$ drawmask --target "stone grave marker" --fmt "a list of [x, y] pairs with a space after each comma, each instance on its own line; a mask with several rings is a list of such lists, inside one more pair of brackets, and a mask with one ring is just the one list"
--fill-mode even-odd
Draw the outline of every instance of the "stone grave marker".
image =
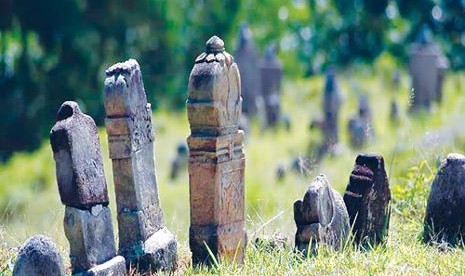
[[237, 48], [234, 54], [235, 60], [240, 71], [240, 79], [243, 101], [242, 112], [248, 116], [252, 116], [257, 113], [258, 105], [261, 97], [260, 82], [259, 57], [253, 42], [252, 34], [247, 24], [242, 24], [240, 28]]
[[266, 122], [268, 126], [276, 126], [280, 119], [281, 115], [280, 109], [281, 95], [282, 69], [282, 65], [276, 56], [276, 50], [274, 46], [270, 45], [267, 49], [265, 53], [264, 57], [260, 64], [261, 80], [261, 87], [262, 95], [264, 99], [266, 115]]
[[65, 212], [64, 225], [65, 234], [70, 244], [70, 257], [73, 273], [86, 273], [91, 269], [99, 271], [103, 270], [116, 275], [126, 275], [125, 259], [116, 257], [116, 251], [110, 210], [108, 206], [109, 202], [106, 183], [103, 168], [102, 155], [98, 137], [97, 128], [93, 119], [81, 112], [77, 103], [67, 100], [60, 108], [57, 115], [57, 121], [50, 133], [50, 140], [56, 164], [56, 173], [59, 191], [62, 203], [66, 206]]
[[430, 109], [432, 101], [440, 100], [441, 96], [437, 94], [442, 92], [442, 81], [445, 71], [443, 62], [441, 62], [441, 54], [437, 44], [433, 43], [431, 32], [425, 27], [421, 30], [416, 42], [412, 46], [410, 50], [410, 62], [409, 67], [412, 80], [412, 88], [413, 90], [411, 110], [426, 109]]
[[42, 276], [46, 275], [53, 276], [65, 276], [65, 270], [60, 253], [56, 245], [49, 237], [42, 235], [34, 235], [27, 240], [22, 246], [19, 251], [16, 260], [13, 271], [13, 276]]
[[349, 226], [349, 217], [346, 207], [342, 198], [337, 192], [331, 188], [325, 175], [318, 175], [309, 186], [304, 196], [303, 200], [297, 200], [294, 204], [294, 219], [297, 227], [297, 231], [295, 237], [295, 248], [305, 256], [316, 253], [319, 245], [323, 243], [336, 250], [340, 249], [347, 238], [350, 231]]
[[194, 265], [213, 263], [208, 250], [218, 259], [232, 260], [239, 263], [243, 263], [246, 244], [244, 197], [244, 177], [245, 157], [243, 151], [243, 145], [244, 133], [238, 127], [242, 103], [239, 70], [232, 56], [225, 51], [223, 41], [214, 35], [206, 42], [206, 51], [197, 58], [189, 78], [189, 91], [187, 103], [188, 119], [190, 124], [191, 134], [187, 140], [189, 151], [189, 162], [188, 166], [190, 187], [190, 228], [189, 241]]
[[163, 214], [159, 199], [155, 170], [153, 142], [154, 136], [151, 105], [148, 103], [142, 79], [140, 67], [136, 60], [131, 59], [125, 62], [115, 64], [106, 70], [105, 89], [105, 106], [106, 114], [105, 125], [108, 136], [109, 154], [112, 161], [116, 197], [119, 234], [119, 253], [125, 257], [127, 262], [133, 264], [143, 271], [148, 270], [175, 270], [177, 258], [177, 243], [175, 237], [165, 228]]
[[331, 148], [339, 142], [338, 127], [339, 112], [341, 105], [341, 98], [334, 70], [333, 68], [329, 68], [326, 73], [326, 81], [323, 96], [323, 123], [322, 127], [325, 146], [328, 148]]
[[373, 246], [382, 242], [387, 238], [390, 215], [390, 207], [389, 203], [391, 198], [388, 179], [384, 166], [384, 160], [382, 156], [371, 154], [363, 154], [357, 156], [354, 168], [350, 176], [349, 183], [343, 198], [349, 215], [355, 242], [362, 245], [366, 245], [368, 243]]
[[427, 243], [431, 241], [446, 242], [455, 245], [461, 241], [465, 235], [465, 219], [464, 215], [465, 205], [465, 156], [461, 154], [451, 153], [443, 160], [432, 184], [430, 193], [427, 204], [425, 219], [424, 239]]
[[358, 115], [353, 117], [349, 120], [348, 127], [350, 139], [350, 143], [352, 147], [356, 148], [360, 148], [364, 146], [368, 141], [374, 137], [374, 132], [372, 124], [372, 114], [370, 105], [369, 100], [367, 95], [362, 95], [359, 97], [358, 104], [359, 106]]
[[188, 151], [187, 147], [184, 142], [183, 143], [179, 143], [177, 147], [177, 154], [171, 164], [171, 168], [170, 177], [173, 180], [177, 178], [181, 171], [186, 169], [187, 168], [188, 156]]

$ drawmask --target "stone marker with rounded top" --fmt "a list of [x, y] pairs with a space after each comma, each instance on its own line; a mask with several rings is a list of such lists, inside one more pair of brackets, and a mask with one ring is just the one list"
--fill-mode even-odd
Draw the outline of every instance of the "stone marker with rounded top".
[[245, 212], [244, 207], [244, 177], [245, 157], [243, 151], [243, 145], [244, 133], [238, 127], [242, 103], [239, 71], [231, 55], [224, 51], [224, 42], [219, 38], [214, 36], [206, 42], [206, 52], [201, 54], [196, 60], [189, 79], [189, 94], [187, 102], [188, 117], [192, 134], [187, 139], [189, 151], [190, 213], [191, 219], [189, 241], [194, 265], [213, 263], [209, 251], [218, 259], [234, 260], [239, 263], [243, 263], [246, 244], [246, 235], [244, 221]]
[[384, 166], [384, 160], [382, 156], [373, 154], [362, 154], [357, 156], [354, 168], [350, 176], [349, 183], [343, 198], [348, 212], [355, 242], [362, 245], [375, 245], [385, 241], [387, 236], [390, 216], [390, 206], [389, 204], [391, 197], [388, 178]]
[[429, 241], [446, 242], [455, 245], [461, 242], [465, 234], [465, 218], [464, 214], [465, 206], [465, 156], [461, 154], [451, 153], [443, 160], [432, 184], [430, 194], [428, 199], [426, 213], [424, 221], [425, 225], [424, 232], [424, 241], [429, 242]]
[[109, 154], [112, 161], [116, 198], [119, 235], [119, 253], [125, 257], [127, 262], [135, 265], [142, 270], [175, 270], [177, 257], [177, 243], [175, 237], [165, 228], [163, 214], [160, 204], [156, 179], [153, 147], [154, 135], [152, 123], [152, 112], [150, 103], [148, 103], [142, 79], [140, 67], [136, 60], [131, 59], [125, 62], [115, 64], [106, 70], [105, 89], [105, 106], [106, 114], [105, 125], [108, 136]]
[[115, 262], [116, 252], [113, 229], [111, 218], [106, 182], [103, 169], [102, 156], [96, 125], [91, 117], [82, 113], [76, 102], [66, 101], [60, 108], [57, 115], [57, 121], [50, 133], [50, 140], [56, 164], [56, 172], [61, 201], [66, 207], [65, 211], [64, 226], [65, 233], [70, 245], [70, 257], [73, 273], [91, 274], [90, 269], [99, 270], [101, 266], [105, 266], [114, 275], [126, 275], [125, 261]]
[[302, 201], [298, 199], [294, 204], [294, 219], [297, 227], [297, 231], [295, 237], [295, 248], [305, 256], [316, 253], [319, 245], [323, 243], [336, 250], [340, 249], [346, 240], [350, 231], [349, 228], [349, 218], [346, 207], [342, 198], [337, 192], [331, 188], [325, 175], [318, 175], [309, 186]]
[[13, 270], [13, 276], [65, 276], [65, 270], [60, 253], [56, 245], [49, 237], [42, 235], [35, 235], [27, 239], [19, 250]]

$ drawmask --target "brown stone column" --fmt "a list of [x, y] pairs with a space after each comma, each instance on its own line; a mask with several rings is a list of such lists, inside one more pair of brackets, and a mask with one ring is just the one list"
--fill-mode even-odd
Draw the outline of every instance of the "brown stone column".
[[242, 102], [239, 71], [231, 55], [224, 51], [224, 42], [219, 38], [215, 36], [207, 41], [206, 52], [201, 54], [196, 60], [189, 79], [189, 94], [187, 102], [188, 117], [192, 134], [187, 139], [189, 151], [190, 211], [191, 218], [190, 233], [190, 245], [194, 265], [212, 263], [207, 246], [216, 258], [234, 260], [239, 263], [243, 262], [246, 243], [246, 235], [244, 223], [244, 175], [245, 159], [243, 151], [244, 132], [238, 129], [238, 121], [241, 114], [241, 106]]
[[109, 153], [112, 160], [114, 180], [117, 204], [119, 237], [119, 252], [130, 262], [142, 270], [173, 270], [176, 264], [177, 246], [175, 237], [164, 226], [163, 214], [160, 205], [156, 178], [153, 148], [154, 134], [152, 124], [152, 114], [151, 105], [147, 101], [140, 68], [136, 60], [131, 59], [123, 63], [117, 63], [106, 70], [105, 89], [105, 102], [106, 118], [105, 122], [109, 143]]

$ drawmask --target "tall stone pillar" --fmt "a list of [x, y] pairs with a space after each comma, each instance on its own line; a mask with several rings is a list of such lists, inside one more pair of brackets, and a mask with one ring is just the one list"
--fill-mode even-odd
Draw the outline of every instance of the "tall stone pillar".
[[106, 115], [105, 126], [107, 131], [109, 144], [109, 153], [112, 163], [117, 205], [119, 236], [119, 253], [125, 257], [128, 263], [132, 263], [142, 270], [173, 270], [176, 264], [177, 244], [174, 236], [164, 226], [164, 219], [159, 200], [155, 169], [153, 145], [154, 137], [151, 106], [147, 101], [146, 94], [144, 89], [140, 67], [136, 60], [132, 59], [125, 62], [115, 64], [106, 70], [105, 89], [105, 105]]
[[82, 113], [77, 103], [70, 101], [63, 103], [57, 114], [57, 121], [50, 133], [50, 140], [56, 163], [56, 173], [59, 191], [62, 203], [66, 206], [64, 225], [65, 234], [70, 244], [70, 257], [73, 273], [87, 273], [91, 275], [98, 273], [118, 275], [126, 275], [125, 259], [120, 256], [116, 257], [116, 251], [110, 210], [108, 206], [109, 202], [103, 167], [101, 150], [98, 138], [97, 128], [92, 118]]
[[246, 235], [244, 223], [244, 175], [245, 159], [243, 151], [243, 143], [244, 135], [243, 131], [238, 129], [238, 121], [240, 117], [242, 104], [239, 71], [231, 55], [225, 52], [223, 40], [214, 36], [206, 42], [206, 52], [201, 54], [196, 60], [189, 79], [189, 94], [187, 102], [188, 117], [192, 134], [187, 139], [189, 151], [190, 212], [191, 220], [189, 241], [194, 265], [211, 263], [209, 250], [219, 259], [235, 260], [239, 263], [243, 262], [246, 243]]

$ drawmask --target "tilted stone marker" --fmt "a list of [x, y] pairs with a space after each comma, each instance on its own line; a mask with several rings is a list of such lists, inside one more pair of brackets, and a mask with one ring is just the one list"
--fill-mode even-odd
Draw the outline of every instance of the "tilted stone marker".
[[244, 114], [251, 116], [255, 115], [257, 113], [258, 103], [262, 97], [260, 87], [259, 55], [256, 50], [252, 39], [252, 35], [249, 28], [245, 23], [240, 27], [238, 47], [234, 54], [235, 60], [240, 71], [241, 89], [243, 100], [243, 106], [242, 106]]
[[239, 71], [231, 55], [224, 51], [224, 42], [219, 38], [214, 36], [206, 42], [206, 52], [201, 54], [196, 60], [189, 78], [189, 94], [187, 102], [188, 117], [190, 125], [191, 133], [187, 140], [189, 151], [190, 213], [191, 220], [189, 241], [194, 265], [203, 264], [211, 264], [209, 249], [216, 258], [234, 260], [239, 263], [243, 263], [246, 244], [246, 233], [244, 227], [244, 177], [245, 157], [243, 151], [244, 132], [238, 129], [238, 121], [241, 114], [241, 92]]
[[117, 258], [110, 210], [108, 206], [109, 202], [103, 167], [101, 150], [98, 137], [97, 128], [93, 119], [81, 112], [77, 103], [70, 101], [63, 103], [57, 114], [57, 121], [50, 133], [50, 140], [56, 164], [56, 171], [58, 186], [62, 203], [66, 206], [64, 222], [65, 233], [70, 245], [70, 257], [73, 273], [89, 273], [88, 270], [111, 272], [115, 275], [125, 275], [126, 271], [124, 258]]
[[351, 174], [347, 188], [343, 198], [349, 215], [355, 242], [362, 245], [370, 244], [375, 245], [384, 241], [387, 236], [390, 216], [390, 207], [389, 203], [391, 198], [388, 179], [384, 166], [384, 160], [382, 156], [370, 154], [357, 155], [354, 168]]
[[153, 142], [154, 136], [151, 105], [147, 101], [140, 68], [136, 60], [132, 59], [125, 62], [115, 64], [106, 70], [105, 89], [105, 104], [106, 116], [105, 125], [108, 136], [109, 146], [109, 153], [112, 163], [117, 205], [119, 237], [119, 253], [125, 257], [127, 261], [143, 270], [172, 270], [176, 267], [177, 255], [177, 243], [175, 237], [164, 226], [164, 220], [159, 198], [155, 170]]
[[22, 246], [19, 251], [16, 260], [13, 271], [13, 276], [43, 276], [47, 275], [54, 276], [65, 276], [65, 270], [60, 253], [56, 245], [49, 237], [42, 235], [34, 235], [27, 240]]
[[316, 253], [319, 245], [323, 243], [336, 250], [340, 249], [347, 238], [350, 231], [349, 226], [349, 218], [346, 207], [342, 198], [337, 192], [331, 188], [325, 175], [318, 175], [309, 186], [304, 196], [303, 200], [299, 200], [294, 203], [294, 218], [297, 228], [295, 239], [295, 248], [305, 256]]
[[409, 67], [412, 80], [412, 85], [413, 93], [411, 110], [426, 109], [430, 109], [432, 101], [440, 101], [442, 96], [442, 84], [444, 75], [447, 65], [442, 59], [444, 58], [441, 54], [438, 46], [432, 40], [431, 34], [427, 28], [423, 28], [418, 37], [417, 42], [412, 45], [410, 52], [410, 62]]
[[276, 52], [275, 47], [269, 46], [266, 51], [264, 58], [260, 64], [261, 82], [261, 89], [265, 104], [266, 117], [266, 121], [268, 126], [275, 126], [279, 122], [281, 115], [280, 111], [281, 93], [282, 69], [282, 65], [276, 56]]
[[326, 82], [324, 91], [323, 96], [323, 110], [324, 116], [322, 130], [323, 128], [323, 134], [325, 146], [330, 149], [333, 146], [338, 143], [339, 139], [338, 130], [338, 122], [339, 112], [341, 104], [341, 98], [335, 75], [334, 68], [329, 68], [326, 74]]
[[465, 206], [465, 156], [461, 154], [453, 153], [448, 155], [446, 159], [442, 161], [441, 165], [436, 175], [431, 187], [431, 191], [428, 200], [425, 218], [424, 240], [427, 242], [431, 241], [446, 242], [455, 245], [460, 242], [465, 236], [465, 218], [464, 214]]

